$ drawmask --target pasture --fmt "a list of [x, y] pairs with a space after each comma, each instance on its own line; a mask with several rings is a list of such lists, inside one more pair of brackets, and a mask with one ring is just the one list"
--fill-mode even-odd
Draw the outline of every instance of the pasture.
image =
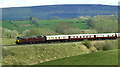
[[[89, 29], [89, 27], [86, 22], [85, 20], [71, 19], [58, 19], [54, 20], [39, 20], [37, 21], [42, 28], [53, 29], [54, 29], [54, 27], [55, 23], [60, 22], [67, 22], [71, 23], [74, 27], [82, 29]], [[20, 33], [21, 33], [27, 29], [37, 28], [36, 27], [33, 23], [32, 25], [32, 21], [28, 20], [20, 20], [18, 21], [1, 21], [3, 22], [2, 27], [5, 28], [12, 30], [16, 30]]]
[[89, 26], [87, 25], [85, 20], [71, 19], [60, 19], [58, 20], [39, 20], [39, 22], [38, 23], [44, 28], [54, 29], [54, 24], [57, 22], [69, 22], [70, 23], [75, 27], [82, 29], [89, 29]]
[[9, 22], [11, 21], [2, 21], [2, 27], [5, 28], [12, 30], [15, 26], [14, 25]]

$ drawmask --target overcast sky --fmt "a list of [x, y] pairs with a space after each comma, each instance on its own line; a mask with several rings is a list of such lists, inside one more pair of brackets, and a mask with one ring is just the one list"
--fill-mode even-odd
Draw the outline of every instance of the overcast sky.
[[120, 0], [0, 0], [0, 8], [14, 7], [19, 7], [23, 6], [21, 7], [26, 6], [35, 6], [46, 5], [50, 5], [63, 4], [98, 4], [111, 5], [118, 5], [118, 3]]

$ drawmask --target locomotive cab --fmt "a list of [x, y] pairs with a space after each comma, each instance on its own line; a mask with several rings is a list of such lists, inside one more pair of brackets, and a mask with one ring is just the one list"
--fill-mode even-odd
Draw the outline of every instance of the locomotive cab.
[[20, 37], [17, 37], [16, 40], [15, 44], [16, 42], [16, 44], [20, 44]]

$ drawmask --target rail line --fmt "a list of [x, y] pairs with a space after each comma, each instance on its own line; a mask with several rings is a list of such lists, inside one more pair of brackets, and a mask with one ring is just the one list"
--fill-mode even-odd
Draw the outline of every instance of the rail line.
[[[3, 47], [7, 47], [20, 46], [34, 46], [43, 45], [47, 45], [60, 44], [64, 44], [65, 43], [70, 44], [68, 43], [73, 43], [77, 42], [82, 43], [84, 41], [75, 41], [73, 42], [57, 42], [47, 43], [43, 43], [31, 44], [25, 44], [19, 45], [15, 44], [9, 45], [2, 45]], [[100, 42], [98, 41], [103, 42], [106, 40], [88, 40], [94, 42], [96, 42], [94, 41]], [[116, 40], [115, 38], [114, 40]], [[109, 39], [109, 41], [110, 41], [110, 40]]]

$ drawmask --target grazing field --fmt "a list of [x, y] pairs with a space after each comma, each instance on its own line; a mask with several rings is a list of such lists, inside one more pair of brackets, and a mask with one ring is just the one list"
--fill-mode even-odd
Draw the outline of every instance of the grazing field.
[[[80, 55], [66, 58], [59, 59], [55, 60], [42, 63], [36, 65], [118, 65], [118, 50], [110, 50], [108, 51], [104, 51], [92, 53]], [[32, 67], [34, 67], [33, 65]]]
[[[37, 21], [42, 28], [54, 29], [54, 27], [55, 23], [60, 22], [67, 22], [71, 23], [74, 27], [82, 29], [89, 29], [89, 27], [86, 22], [85, 20], [71, 19], [60, 19], [58, 20], [39, 20]], [[1, 21], [3, 22], [2, 27], [5, 28], [12, 30], [16, 30], [20, 33], [21, 33], [25, 30], [27, 29], [36, 28], [36, 27], [33, 23], [32, 25], [32, 21], [28, 20], [22, 20], [20, 21]]]
[[21, 26], [31, 24], [33, 23], [29, 20], [22, 20], [20, 21], [10, 21], [17, 26]]
[[10, 21], [2, 21], [2, 27], [5, 28], [12, 30], [15, 26], [16, 25], [11, 24]]
[[46, 28], [53, 29], [55, 23], [58, 22], [69, 22], [70, 23], [75, 27], [82, 29], [89, 29], [89, 26], [87, 25], [85, 20], [81, 20], [73, 19], [60, 19], [58, 20], [39, 20], [38, 24], [39, 23], [43, 28]]
[[16, 30], [20, 33], [26, 30], [27, 29], [35, 28], [35, 24], [34, 26], [31, 21], [23, 20], [25, 21], [3, 21], [2, 26], [4, 28], [6, 28], [12, 30]]
[[15, 30], [16, 30], [21, 33], [22, 32], [26, 30], [27, 29], [35, 28], [35, 24], [34, 26], [31, 21], [25, 20], [23, 21], [14, 21], [10, 22], [12, 23], [17, 27], [12, 28]]

